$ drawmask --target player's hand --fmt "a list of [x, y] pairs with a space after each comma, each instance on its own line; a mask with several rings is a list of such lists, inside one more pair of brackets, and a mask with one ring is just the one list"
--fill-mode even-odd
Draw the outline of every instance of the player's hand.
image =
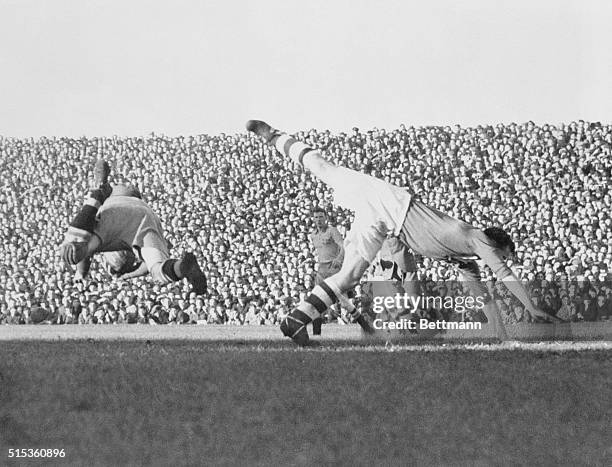
[[58, 254], [66, 264], [70, 264], [73, 265], [78, 263], [86, 257], [87, 249], [87, 242], [68, 242], [61, 245], [58, 250]]

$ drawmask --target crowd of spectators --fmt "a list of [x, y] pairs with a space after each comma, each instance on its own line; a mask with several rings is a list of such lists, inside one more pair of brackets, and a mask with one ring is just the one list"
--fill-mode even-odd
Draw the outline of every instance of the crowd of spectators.
[[[308, 236], [314, 207], [326, 208], [342, 233], [351, 226], [351, 213], [331, 206], [331, 193], [325, 186], [251, 135], [243, 133], [233, 135], [173, 137], [152, 134], [145, 137], [0, 139], [0, 324], [43, 321], [62, 323], [188, 323], [275, 324], [314, 284], [315, 264]], [[512, 267], [521, 279], [532, 282], [532, 294], [544, 306], [571, 319], [591, 319], [561, 284], [578, 280], [595, 302], [611, 303], [610, 288], [600, 284], [609, 280], [612, 269], [612, 126], [580, 121], [557, 126], [528, 123], [473, 127], [404, 127], [392, 130], [353, 131], [347, 134], [310, 130], [296, 135], [324, 151], [336, 162], [410, 189], [426, 203], [479, 227], [502, 226], [516, 240], [517, 258]], [[188, 283], [154, 285], [147, 277], [128, 281], [115, 280], [95, 261], [88, 279], [76, 281], [72, 270], [57, 259], [56, 250], [72, 217], [82, 204], [95, 159], [106, 158], [112, 166], [112, 182], [135, 184], [161, 220], [175, 257], [193, 250], [204, 266], [210, 288], [206, 297], [190, 296]], [[420, 258], [420, 277], [430, 280], [453, 279], [457, 273], [444, 262]], [[524, 321], [519, 305], [499, 299], [507, 322]], [[485, 269], [483, 279], [491, 279], [491, 273]]]

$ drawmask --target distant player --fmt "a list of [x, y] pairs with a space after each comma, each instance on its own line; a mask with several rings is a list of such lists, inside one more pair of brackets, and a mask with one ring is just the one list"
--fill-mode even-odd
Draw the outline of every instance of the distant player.
[[480, 258], [502, 280], [533, 316], [548, 319], [556, 319], [537, 308], [505, 262], [514, 252], [514, 243], [506, 232], [499, 228], [479, 229], [449, 216], [413, 198], [407, 190], [359, 172], [331, 164], [318, 151], [261, 121], [253, 120], [247, 122], [247, 130], [258, 135], [280, 152], [309, 171], [333, 190], [335, 204], [354, 211], [355, 219], [345, 241], [345, 255], [341, 270], [315, 287], [307, 298], [281, 322], [281, 331], [300, 345], [307, 345], [309, 338], [305, 325], [317, 318], [346, 291], [357, 285], [387, 237], [397, 237], [401, 243], [423, 256], [457, 262], [464, 278], [474, 293], [486, 296], [485, 315], [495, 325], [501, 321], [496, 305], [480, 281], [480, 270], [475, 260]]
[[[315, 280], [315, 284], [318, 285], [326, 279], [341, 270], [344, 254], [343, 244], [344, 240], [337, 228], [329, 225], [327, 213], [322, 208], [318, 208], [313, 211], [313, 218], [314, 228], [310, 235], [311, 242], [315, 250], [318, 266]], [[313, 320], [312, 324], [313, 328], [313, 334], [320, 336], [323, 317], [320, 317]]]
[[165, 284], [186, 278], [196, 294], [206, 293], [206, 279], [193, 253], [186, 253], [181, 260], [170, 257], [160, 220], [146, 203], [140, 198], [140, 194], [134, 188], [118, 185], [112, 190], [108, 181], [110, 169], [106, 161], [98, 161], [94, 168], [93, 187], [89, 191], [84, 205], [71, 223], [58, 253], [66, 263], [86, 265], [87, 259], [99, 252], [135, 251], [138, 255], [126, 271], [117, 271], [134, 277], [149, 273], [156, 282]]

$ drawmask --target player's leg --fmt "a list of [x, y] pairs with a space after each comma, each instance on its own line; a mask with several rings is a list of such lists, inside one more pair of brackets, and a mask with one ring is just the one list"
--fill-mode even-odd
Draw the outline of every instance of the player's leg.
[[[317, 272], [315, 279], [315, 285], [320, 285], [323, 281], [339, 271], [338, 267], [332, 267], [330, 263], [325, 263], [323, 264], [319, 264]], [[313, 335], [321, 335], [322, 327], [323, 321], [324, 323], [325, 314], [323, 314], [318, 318], [314, 319], [312, 323]], [[332, 306], [328, 310], [330, 314], [330, 320], [333, 315], [332, 312]]]
[[345, 298], [345, 293], [357, 285], [370, 264], [361, 255], [351, 251], [346, 251], [342, 267], [339, 272], [324, 280], [312, 290], [310, 294], [281, 323], [281, 330], [285, 336], [292, 338], [295, 342], [301, 345], [307, 344], [309, 340], [306, 325], [319, 317], [333, 304], [340, 300], [344, 302], [352, 315], [362, 327], [369, 326], [356, 307]]
[[87, 241], [93, 232], [96, 216], [99, 208], [110, 194], [111, 190], [108, 181], [110, 173], [110, 168], [107, 162], [103, 160], [98, 160], [94, 166], [92, 186], [86, 196], [85, 201], [81, 209], [70, 224], [66, 236], [66, 241]]
[[[295, 162], [301, 165], [326, 184], [332, 187], [341, 178], [346, 176], [344, 169], [328, 161], [322, 156], [321, 152], [292, 137], [273, 128], [265, 122], [254, 120], [250, 120], [246, 126], [248, 131], [252, 132], [263, 138], [280, 152]], [[339, 172], [343, 171], [341, 177]]]
[[[323, 320], [324, 312], [319, 317], [312, 319], [312, 329], [313, 335], [321, 335], [322, 329]], [[315, 278], [315, 285], [318, 286], [322, 284], [326, 278], [330, 277], [330, 274], [326, 274], [325, 266], [320, 264]]]
[[163, 284], [179, 281], [185, 278], [190, 283], [193, 292], [199, 295], [206, 293], [207, 287], [206, 277], [202, 271], [193, 253], [187, 253], [180, 259], [170, 258], [168, 252], [160, 248], [149, 246], [143, 246], [140, 250], [140, 254], [148, 269], [153, 279], [157, 282]]
[[[356, 218], [354, 227], [348, 234], [344, 244], [345, 255], [340, 271], [325, 280], [319, 285], [315, 287], [311, 293], [281, 324], [281, 331], [300, 345], [305, 345], [309, 339], [306, 329], [307, 324], [321, 315], [333, 304], [340, 300], [342, 296], [356, 286], [382, 246], [385, 236], [374, 226], [364, 227], [360, 219]], [[350, 316], [368, 333], [373, 333], [373, 329], [360, 311], [351, 304], [347, 307]], [[344, 303], [348, 305], [349, 301], [347, 299]]]
[[[98, 160], [94, 166], [93, 175], [93, 184], [86, 196], [85, 201], [81, 209], [70, 223], [62, 244], [59, 250], [60, 255], [65, 262], [71, 264], [77, 264], [80, 260], [78, 259], [92, 236], [99, 207], [103, 204], [105, 200], [110, 194], [111, 190], [108, 181], [110, 173], [110, 168], [107, 162], [103, 160]], [[86, 275], [88, 268], [85, 264], [80, 266], [80, 273]]]
[[344, 309], [350, 318], [351, 322], [355, 322], [359, 324], [363, 331], [364, 331], [368, 334], [373, 334], [374, 330], [369, 322], [365, 318], [360, 310], [356, 308], [351, 298], [354, 293], [353, 287], [345, 293], [344, 293], [339, 296], [339, 302], [340, 306]]

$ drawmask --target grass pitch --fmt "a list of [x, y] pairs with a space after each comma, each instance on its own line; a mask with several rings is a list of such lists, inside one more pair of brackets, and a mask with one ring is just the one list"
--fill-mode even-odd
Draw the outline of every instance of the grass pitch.
[[574, 465], [612, 465], [612, 348], [609, 343], [497, 345], [366, 343], [328, 340], [316, 347], [302, 350], [281, 339], [223, 339], [211, 329], [203, 329], [210, 339], [195, 340], [90, 340], [0, 341], [0, 465], [43, 464], [41, 459], [10, 461], [8, 448], [65, 448], [66, 458], [52, 461], [58, 465]]

